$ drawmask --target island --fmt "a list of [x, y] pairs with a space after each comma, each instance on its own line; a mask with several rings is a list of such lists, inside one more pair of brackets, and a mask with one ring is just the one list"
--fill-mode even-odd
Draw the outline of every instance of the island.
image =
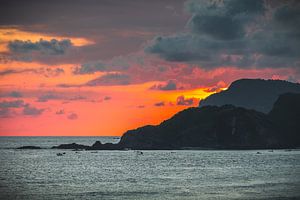
[[254, 110], [231, 105], [195, 107], [184, 110], [176, 114], [171, 118], [156, 126], [149, 125], [132, 130], [127, 131], [120, 139], [119, 143], [115, 144], [109, 143], [103, 144], [99, 141], [95, 142], [92, 146], [79, 145], [74, 143], [70, 144], [63, 144], [52, 148], [59, 149], [74, 149], [97, 150], [122, 150], [126, 149], [141, 150], [160, 150], [195, 149], [267, 149], [300, 148], [300, 93], [287, 93], [279, 96], [270, 113], [266, 114]]
[[[179, 112], [172, 117], [155, 126], [149, 125], [125, 132], [117, 144], [109, 143], [102, 144], [99, 140], [91, 146], [73, 143], [53, 146], [52, 149], [96, 150], [123, 150], [127, 149], [140, 150], [205, 149], [265, 149], [300, 148], [300, 84], [277, 80], [247, 79], [243, 79], [232, 82], [228, 90], [213, 94], [201, 101], [199, 107], [192, 107]], [[41, 147], [31, 146], [23, 146], [18, 149], [38, 149]]]

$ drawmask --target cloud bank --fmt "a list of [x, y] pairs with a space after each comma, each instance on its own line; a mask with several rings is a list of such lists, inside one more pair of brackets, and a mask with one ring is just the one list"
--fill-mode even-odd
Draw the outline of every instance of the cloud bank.
[[198, 63], [201, 67], [209, 69], [221, 66], [231, 66], [242, 68], [275, 68], [290, 67], [299, 68], [300, 58], [300, 3], [296, 1], [285, 1], [272, 4], [262, 0], [247, 0], [201, 1], [191, 0], [186, 5], [186, 9], [192, 16], [187, 24], [188, 31], [168, 36], [160, 36], [155, 38], [144, 50], [148, 53], [155, 54], [168, 61]]
[[35, 52], [40, 52], [41, 54], [54, 55], [60, 55], [64, 54], [67, 49], [73, 46], [69, 39], [60, 40], [53, 39], [49, 41], [41, 39], [39, 41], [35, 42], [33, 42], [29, 40], [28, 41], [16, 40], [9, 42], [8, 46], [9, 50], [13, 53], [18, 53], [25, 54]]

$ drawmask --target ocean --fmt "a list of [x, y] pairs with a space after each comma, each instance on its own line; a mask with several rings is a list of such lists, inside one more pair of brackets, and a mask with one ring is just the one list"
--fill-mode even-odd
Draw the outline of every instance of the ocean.
[[[102, 199], [106, 200], [147, 199], [155, 200], [164, 199], [192, 200], [199, 199], [300, 199], [300, 150], [276, 150], [272, 151], [268, 150], [213, 151], [214, 150], [142, 151], [143, 155], [136, 151], [78, 151], [50, 149], [51, 146], [75, 142], [81, 144], [91, 145], [97, 140], [104, 142], [118, 142], [119, 137], [0, 137], [0, 199], [24, 199], [28, 200], [43, 199], [51, 200], [60, 199]], [[48, 149], [34, 150], [18, 150], [14, 148], [25, 145], [35, 145]], [[66, 153], [62, 156], [57, 156], [56, 153]]]

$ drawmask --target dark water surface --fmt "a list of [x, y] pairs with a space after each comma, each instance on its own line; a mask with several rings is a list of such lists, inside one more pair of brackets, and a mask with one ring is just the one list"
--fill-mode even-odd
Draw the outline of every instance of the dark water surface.
[[[267, 150], [257, 151], [143, 151], [143, 156], [134, 151], [80, 151], [43, 149], [39, 150], [18, 150], [10, 148], [25, 145], [36, 145], [48, 148], [54, 145], [73, 142], [90, 145], [97, 140], [104, 142], [117, 142], [119, 138], [81, 137], [0, 137], [0, 199], [108, 199], [300, 199], [300, 151], [296, 150], [291, 151], [277, 150], [271, 152]], [[56, 156], [58, 152], [67, 153], [62, 156]]]

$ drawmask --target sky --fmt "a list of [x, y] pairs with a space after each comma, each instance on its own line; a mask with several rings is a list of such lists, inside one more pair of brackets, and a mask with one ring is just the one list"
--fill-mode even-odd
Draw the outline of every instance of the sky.
[[280, 79], [295, 82], [300, 82], [300, 1], [284, 0], [152, 0], [7, 0], [2, 0], [0, 10], [0, 136], [120, 136], [127, 130], [150, 124], [158, 124], [184, 109], [199, 105], [199, 101], [209, 95], [226, 89], [232, 81], [242, 78]]

